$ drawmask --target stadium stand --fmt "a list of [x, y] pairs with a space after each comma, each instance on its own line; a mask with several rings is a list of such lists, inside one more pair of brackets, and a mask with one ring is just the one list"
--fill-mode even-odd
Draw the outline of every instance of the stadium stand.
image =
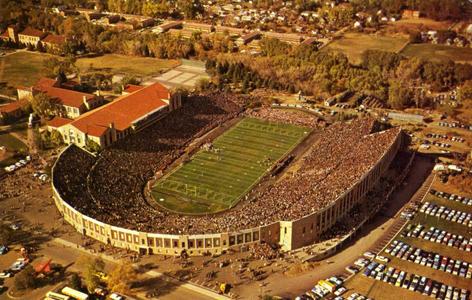
[[[62, 153], [53, 170], [54, 198], [59, 209], [67, 221], [84, 234], [115, 246], [145, 253], [179, 254], [185, 250], [191, 255], [200, 255], [204, 253], [219, 253], [231, 247], [256, 242], [262, 242], [279, 245], [285, 250], [296, 249], [310, 244], [317, 240], [354, 207], [376, 183], [388, 167], [402, 145], [402, 133], [399, 127], [377, 132], [375, 122], [370, 119], [359, 119], [346, 123], [337, 123], [321, 131], [319, 139], [303, 154], [301, 166], [297, 171], [283, 176], [275, 183], [248, 199], [242, 200], [234, 208], [219, 214], [199, 216], [178, 215], [148, 204], [143, 192], [144, 188], [157, 171], [163, 170], [173, 161], [184, 153], [185, 146], [196, 138], [241, 113], [238, 100], [226, 95], [214, 95], [209, 97], [197, 97], [155, 124], [114, 144], [102, 152], [97, 158], [73, 146], [68, 148]], [[296, 121], [290, 120], [281, 112], [279, 120], [314, 126], [313, 121], [301, 119]], [[262, 111], [258, 117], [274, 118], [277, 113]], [[249, 113], [252, 117], [258, 113]]]

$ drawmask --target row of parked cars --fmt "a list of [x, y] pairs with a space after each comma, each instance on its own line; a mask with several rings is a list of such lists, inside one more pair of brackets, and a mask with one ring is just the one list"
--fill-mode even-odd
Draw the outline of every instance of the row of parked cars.
[[4, 170], [8, 173], [14, 172], [14, 171], [19, 169], [27, 165], [31, 160], [31, 155], [30, 157], [29, 155], [24, 158], [26, 159], [22, 159], [16, 162], [16, 163], [5, 167]]
[[438, 282], [429, 278], [400, 270], [393, 267], [388, 267], [383, 264], [375, 262], [371, 262], [366, 268], [363, 273], [364, 276], [369, 277], [378, 281], [382, 281], [394, 286], [399, 287], [423, 294], [423, 295], [442, 300], [467, 300], [470, 292], [465, 289], [461, 289]]
[[[430, 143], [433, 145], [441, 148], [448, 148], [452, 147], [452, 145], [447, 143], [437, 142], [438, 141], [434, 141]], [[429, 144], [429, 142], [430, 141], [426, 140], [422, 143], [427, 144]]]
[[426, 201], [420, 209], [420, 212], [424, 213], [431, 216], [436, 217], [467, 226], [472, 229], [472, 214], [462, 211], [456, 210], [443, 206], [442, 206]]
[[334, 295], [334, 299], [338, 300], [342, 300], [344, 299], [341, 295], [345, 293], [348, 290], [342, 286], [344, 279], [338, 276], [333, 276], [324, 280], [320, 280], [311, 290], [300, 296], [296, 297], [296, 300], [313, 300], [322, 299], [329, 295]]
[[431, 133], [426, 134], [426, 136], [427, 138], [442, 139], [450, 140], [455, 142], [459, 142], [461, 143], [465, 142], [465, 139], [460, 137], [454, 136], [450, 136], [443, 134]]
[[472, 125], [468, 125], [463, 123], [455, 122], [439, 122], [439, 126], [443, 127], [456, 128], [460, 128], [465, 129], [472, 130]]
[[4, 271], [0, 273], [0, 278], [7, 278], [12, 277], [17, 273], [24, 269], [28, 263], [28, 261], [24, 258], [19, 258], [14, 262], [13, 262], [9, 269], [5, 270]]
[[416, 201], [409, 204], [408, 205], [401, 213], [400, 217], [408, 220], [412, 220], [416, 214], [422, 202]]
[[444, 192], [431, 189], [430, 192], [433, 195], [446, 200], [454, 201], [459, 202], [465, 205], [472, 206], [472, 198], [461, 196]]
[[433, 242], [438, 243], [445, 245], [449, 247], [453, 247], [463, 251], [472, 252], [472, 238], [467, 238], [461, 235], [457, 235], [438, 228], [432, 227], [428, 229], [422, 224], [415, 225], [409, 224], [406, 229], [402, 232], [401, 236], [404, 237], [404, 236], [418, 238]]
[[470, 279], [472, 278], [472, 264], [461, 260], [455, 260], [448, 257], [436, 253], [423, 250], [419, 248], [413, 247], [402, 241], [394, 240], [386, 250], [386, 253], [399, 258], [405, 260], [424, 266], [465, 278]]

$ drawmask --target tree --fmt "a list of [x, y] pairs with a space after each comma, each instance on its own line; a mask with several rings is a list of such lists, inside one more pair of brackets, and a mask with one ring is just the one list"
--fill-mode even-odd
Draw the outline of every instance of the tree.
[[34, 95], [31, 101], [31, 106], [33, 111], [38, 115], [43, 118], [45, 118], [49, 117], [53, 115], [57, 115], [60, 113], [61, 109], [58, 102], [50, 98], [47, 94], [43, 93], [39, 93], [35, 95]]
[[459, 100], [463, 102], [468, 102], [472, 103], [472, 80], [468, 80], [462, 85], [459, 91]]
[[91, 139], [89, 137], [86, 142], [86, 146], [87, 150], [94, 153], [98, 153], [101, 149], [100, 145]]
[[14, 285], [17, 290], [34, 289], [37, 285], [36, 278], [36, 274], [34, 269], [31, 264], [27, 265], [25, 269], [24, 269], [14, 277]]
[[118, 265], [111, 273], [108, 280], [108, 288], [112, 291], [125, 294], [129, 293], [133, 283], [137, 278], [137, 273], [132, 264], [128, 262], [125, 262]]
[[204, 9], [202, 3], [198, 0], [177, 0], [177, 7], [184, 16], [188, 19], [193, 19], [199, 15], [203, 15]]
[[392, 108], [397, 109], [402, 109], [408, 105], [410, 100], [410, 94], [409, 90], [402, 85], [403, 84], [396, 81], [392, 81], [389, 88], [388, 93], [388, 103]]
[[76, 290], [81, 290], [82, 288], [82, 283], [80, 278], [78, 274], [77, 273], [73, 273], [69, 279], [69, 286], [72, 288]]
[[6, 225], [2, 225], [4, 224], [0, 225], [0, 245], [7, 245], [11, 242], [13, 235], [13, 230], [9, 227]]
[[53, 146], [57, 147], [63, 144], [64, 143], [63, 138], [61, 134], [58, 130], [52, 130], [50, 137], [50, 141]]
[[80, 260], [81, 264], [84, 265], [85, 269], [83, 276], [85, 285], [90, 293], [91, 293], [98, 287], [100, 283], [100, 279], [97, 275], [98, 272], [103, 272], [105, 265], [104, 261], [102, 259], [98, 258], [93, 259], [89, 257], [82, 257]]

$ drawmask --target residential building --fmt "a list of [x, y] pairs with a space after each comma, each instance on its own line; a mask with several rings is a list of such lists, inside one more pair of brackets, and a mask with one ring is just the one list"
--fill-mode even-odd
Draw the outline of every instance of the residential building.
[[23, 100], [19, 100], [19, 101], [12, 102], [8, 104], [0, 106], [0, 124], [4, 124], [9, 122], [10, 120], [14, 120], [18, 119], [24, 115], [25, 114], [25, 110], [24, 109], [27, 104], [27, 101]]
[[47, 95], [58, 104], [62, 106], [62, 116], [73, 119], [78, 117], [86, 112], [91, 110], [103, 104], [104, 102], [103, 98], [98, 94], [96, 95], [77, 91], [65, 88], [57, 80], [46, 78], [41, 78], [35, 86], [27, 88], [18, 88], [17, 90], [19, 99], [32, 99], [37, 93], [44, 93]]
[[59, 51], [63, 46], [65, 44], [66, 40], [65, 36], [61, 35], [48, 34], [41, 42], [43, 43], [43, 46], [49, 49], [55, 50]]
[[29, 27], [26, 27], [22, 32], [18, 33], [18, 41], [23, 44], [26, 45], [30, 45], [36, 47], [42, 39], [43, 39], [47, 36], [46, 32]]

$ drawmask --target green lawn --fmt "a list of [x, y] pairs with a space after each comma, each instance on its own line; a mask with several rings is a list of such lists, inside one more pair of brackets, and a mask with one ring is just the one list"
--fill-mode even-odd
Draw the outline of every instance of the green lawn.
[[6, 133], [2, 134], [0, 134], [0, 146], [6, 147], [6, 153], [2, 152], [0, 152], [0, 167], [4, 167], [15, 162], [17, 161], [13, 158], [15, 152], [25, 152], [29, 149], [28, 148], [24, 143], [15, 137], [10, 134]]
[[360, 64], [361, 62], [362, 54], [367, 50], [379, 50], [383, 51], [396, 52], [400, 51], [404, 44], [408, 41], [408, 37], [398, 36], [399, 37], [377, 35], [360, 33], [355, 33], [351, 32], [343, 35], [343, 37], [333, 41], [321, 50], [324, 51], [332, 51], [344, 53], [352, 64]]
[[12, 95], [16, 95], [16, 88], [19, 86], [30, 86], [36, 83], [39, 78], [45, 76], [43, 65], [44, 62], [50, 55], [42, 53], [26, 52], [18, 52], [4, 57], [0, 57], [0, 93]]
[[424, 44], [410, 44], [400, 53], [406, 56], [410, 57], [414, 56], [428, 60], [437, 61], [446, 61], [451, 60], [457, 62], [465, 62], [472, 63], [472, 48], [463, 48], [451, 46], [444, 45]]
[[274, 123], [252, 118], [245, 118], [214, 141], [211, 148], [206, 150], [202, 149], [193, 156], [191, 160], [160, 179], [155, 185], [152, 192], [153, 196], [159, 204], [170, 210], [185, 213], [197, 214], [212, 213], [227, 209], [235, 205], [258, 181], [262, 176], [268, 172], [275, 163], [290, 151], [309, 133], [309, 129], [290, 125]]
[[113, 74], [122, 73], [134, 76], [147, 76], [157, 74], [162, 71], [178, 66], [180, 64], [178, 60], [172, 60], [143, 57], [136, 57], [111, 54], [107, 54], [102, 56], [81, 58], [77, 60], [76, 65], [80, 68], [81, 72], [97, 71], [108, 72]]

